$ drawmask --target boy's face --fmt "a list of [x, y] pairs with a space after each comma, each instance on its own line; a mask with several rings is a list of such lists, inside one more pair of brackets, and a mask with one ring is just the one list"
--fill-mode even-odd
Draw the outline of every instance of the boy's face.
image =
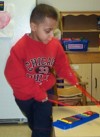
[[46, 17], [43, 22], [39, 23], [40, 24], [31, 23], [32, 37], [33, 39], [44, 43], [45, 44], [46, 44], [51, 40], [54, 35], [54, 30], [57, 26], [58, 25], [57, 21], [51, 18]]

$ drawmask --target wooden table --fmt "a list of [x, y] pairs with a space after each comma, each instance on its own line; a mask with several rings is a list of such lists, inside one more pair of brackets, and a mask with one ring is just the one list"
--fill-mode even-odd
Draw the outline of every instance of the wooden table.
[[[59, 129], [61, 128], [53, 127], [54, 132], [53, 133], [53, 137], [100, 137], [100, 117], [98, 118], [97, 118], [89, 122], [83, 124], [79, 126], [65, 130]], [[62, 107], [57, 106], [53, 107], [53, 121], [56, 121], [57, 119], [66, 117], [82, 113], [90, 110], [96, 112], [100, 114], [100, 106], [85, 106], [69, 107]]]

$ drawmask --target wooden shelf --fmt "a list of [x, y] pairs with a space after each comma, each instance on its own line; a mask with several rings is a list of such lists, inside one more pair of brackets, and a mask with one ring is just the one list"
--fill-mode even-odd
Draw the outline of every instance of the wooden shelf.
[[89, 40], [89, 45], [87, 46], [94, 48], [92, 47], [96, 47], [96, 48], [100, 46], [100, 29], [98, 29], [98, 26], [97, 22], [98, 22], [97, 18], [100, 17], [100, 11], [73, 11], [67, 12], [67, 11], [65, 12], [60, 12], [61, 18], [60, 26], [62, 37], [63, 38], [83, 38]]
[[60, 12], [61, 16], [73, 15], [74, 16], [85, 15], [86, 16], [95, 15], [100, 16], [100, 11], [70, 11], [66, 12]]
[[98, 52], [94, 51], [96, 52], [90, 51], [86, 52], [66, 52], [66, 53], [68, 56], [71, 64], [82, 64], [95, 63], [100, 63], [100, 51], [96, 51]]
[[65, 29], [67, 30], [62, 30], [63, 33], [70, 32], [99, 32], [100, 34], [100, 30], [94, 29], [90, 29], [86, 30], [88, 29], [84, 30], [86, 29], [76, 30], [77, 29], [73, 30], [75, 29], [71, 30]]
[[100, 53], [100, 48], [94, 48], [96, 47], [92, 48], [88, 48], [88, 50], [86, 51], [80, 51], [82, 52], [78, 51], [65, 51], [65, 53], [75, 53], [73, 54], [80, 53]]

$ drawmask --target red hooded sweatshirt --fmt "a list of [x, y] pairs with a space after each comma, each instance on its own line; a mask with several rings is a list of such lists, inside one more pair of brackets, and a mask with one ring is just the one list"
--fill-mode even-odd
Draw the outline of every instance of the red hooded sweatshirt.
[[52, 69], [54, 69], [57, 75], [58, 76], [65, 79], [70, 83], [73, 85], [75, 85], [78, 81], [76, 77], [69, 64], [69, 62], [67, 56], [64, 51], [63, 48], [58, 40], [54, 38], [47, 44], [44, 44], [41, 42], [36, 41], [32, 39], [26, 34], [11, 48], [11, 50], [10, 55], [7, 61], [4, 73], [7, 80], [11, 86], [13, 90], [14, 95], [17, 99], [24, 100], [30, 99], [33, 98], [39, 101], [41, 101], [46, 95], [46, 91], [51, 88], [52, 88], [56, 81], [55, 77], [52, 73]]

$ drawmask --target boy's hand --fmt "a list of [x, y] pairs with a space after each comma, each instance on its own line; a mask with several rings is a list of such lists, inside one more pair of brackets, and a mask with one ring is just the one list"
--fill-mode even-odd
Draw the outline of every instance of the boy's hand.
[[42, 102], [46, 102], [48, 99], [48, 97], [47, 97], [43, 100], [42, 101]]
[[42, 87], [40, 91], [36, 91], [35, 96], [34, 94], [34, 99], [39, 102], [44, 102], [48, 100], [47, 94], [46, 91], [44, 91], [43, 92]]
[[54, 75], [52, 74], [51, 73], [47, 81], [42, 81], [44, 82], [39, 84], [40, 88], [40, 89], [38, 92], [37, 90], [34, 96], [34, 99], [40, 102], [44, 102], [48, 100], [47, 92], [46, 91], [53, 87], [56, 82], [56, 79]]

